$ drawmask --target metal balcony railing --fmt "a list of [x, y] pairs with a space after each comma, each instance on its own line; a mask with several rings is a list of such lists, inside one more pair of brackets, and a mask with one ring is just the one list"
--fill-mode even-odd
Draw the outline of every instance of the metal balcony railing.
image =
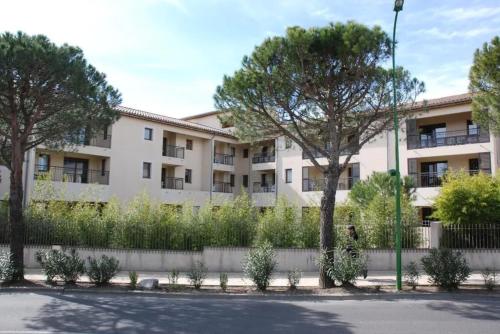
[[64, 182], [92, 184], [96, 184], [109, 185], [109, 171], [94, 170], [78, 168], [73, 168], [39, 165], [35, 165], [35, 179], [45, 179], [58, 182]]
[[183, 190], [184, 179], [183, 178], [167, 177], [163, 180], [162, 181], [162, 188], [164, 189], [168, 189]]
[[415, 149], [459, 145], [490, 142], [489, 132], [481, 131], [479, 127], [472, 131], [468, 130], [448, 131], [431, 136], [424, 136], [420, 134], [416, 135], [407, 135], [407, 145], [408, 149]]
[[185, 149], [186, 148], [172, 145], [164, 145], [162, 149], [162, 155], [164, 156], [177, 158], [184, 159]]
[[111, 135], [107, 135], [105, 136], [101, 133], [102, 134], [97, 134], [93, 137], [89, 138], [82, 137], [77, 139], [72, 142], [76, 145], [93, 146], [97, 147], [110, 148], [111, 148]]
[[226, 154], [216, 153], [214, 155], [214, 163], [228, 165], [234, 165], [234, 156]]
[[[325, 178], [319, 178], [309, 179], [302, 179], [302, 192], [315, 191], [323, 191], [325, 186]], [[355, 183], [359, 181], [359, 177], [348, 177], [346, 178], [339, 178], [337, 190], [350, 190]]]
[[[324, 155], [317, 151], [313, 150], [312, 154], [314, 158], [321, 158], [325, 157]], [[304, 150], [302, 153], [302, 158], [303, 160], [310, 159], [310, 157]], [[350, 153], [350, 149], [345, 149], [341, 151], [340, 155], [349, 155]], [[352, 154], [359, 154], [359, 151], [356, 151]]]
[[[447, 172], [428, 172], [424, 173], [410, 173], [409, 176], [413, 178], [415, 183], [416, 187], [441, 187], [443, 179], [446, 173]], [[491, 169], [481, 169], [479, 170], [472, 170], [464, 171], [472, 175], [482, 172], [487, 174], [491, 174]]]
[[252, 158], [252, 163], [256, 164], [259, 163], [275, 162], [275, 152], [272, 152], [268, 154], [255, 154]]
[[231, 184], [226, 182], [214, 182], [213, 185], [213, 192], [228, 193], [232, 193], [233, 191]]
[[273, 184], [262, 184], [259, 182], [254, 182], [253, 185], [253, 193], [268, 193], [275, 192], [275, 185]]

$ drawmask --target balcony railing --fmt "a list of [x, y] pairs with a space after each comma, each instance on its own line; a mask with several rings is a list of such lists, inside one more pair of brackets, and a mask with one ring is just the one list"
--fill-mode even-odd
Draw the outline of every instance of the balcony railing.
[[[441, 187], [443, 179], [446, 173], [444, 172], [427, 172], [425, 173], [412, 173], [408, 174], [414, 179], [415, 186], [423, 188], [428, 187]], [[472, 170], [464, 171], [472, 175], [482, 172], [487, 174], [491, 174], [491, 169], [481, 169], [479, 170]]]
[[164, 189], [168, 189], [183, 190], [183, 186], [184, 180], [183, 178], [167, 177], [163, 180], [162, 181], [162, 188]]
[[[325, 157], [324, 155], [319, 152], [315, 150], [313, 150], [312, 154], [314, 158], [321, 158]], [[340, 152], [340, 154], [341, 156], [350, 154], [350, 149], [345, 149]], [[302, 158], [303, 160], [310, 159], [309, 155], [304, 151], [302, 153]], [[357, 151], [352, 154], [359, 154], [359, 151]]]
[[162, 155], [164, 156], [177, 158], [184, 159], [185, 149], [186, 148], [172, 145], [164, 145], [162, 149]]
[[449, 146], [490, 142], [490, 137], [488, 132], [480, 131], [479, 127], [473, 131], [466, 130], [452, 131], [447, 131], [436, 136], [408, 135], [407, 142], [408, 149], [415, 149], [436, 147], [445, 146]]
[[268, 193], [275, 192], [275, 185], [273, 184], [262, 184], [259, 182], [254, 182], [253, 185], [253, 193]]
[[276, 153], [272, 152], [269, 154], [257, 154], [252, 157], [252, 163], [256, 164], [259, 163], [275, 162], [275, 154]]
[[[302, 192], [317, 191], [323, 191], [325, 187], [325, 178], [317, 178], [313, 179], [302, 179]], [[348, 177], [346, 178], [339, 178], [337, 190], [350, 190], [355, 183], [359, 181], [359, 177]]]
[[109, 171], [95, 170], [86, 169], [78, 168], [70, 168], [53, 166], [37, 165], [35, 173], [35, 179], [45, 179], [58, 182], [84, 183], [87, 184], [96, 184], [109, 185]]
[[228, 165], [234, 165], [234, 156], [226, 154], [216, 153], [214, 155], [214, 163]]
[[111, 135], [96, 134], [94, 137], [90, 138], [84, 138], [84, 137], [74, 140], [74, 144], [78, 145], [91, 146], [107, 148], [111, 148]]
[[228, 193], [232, 193], [233, 191], [231, 184], [226, 182], [214, 182], [213, 185], [213, 192]]

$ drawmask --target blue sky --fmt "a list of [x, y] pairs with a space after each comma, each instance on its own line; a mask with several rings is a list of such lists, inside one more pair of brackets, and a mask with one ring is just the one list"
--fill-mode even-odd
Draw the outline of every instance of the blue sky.
[[[108, 80], [122, 92], [124, 105], [171, 116], [180, 117], [213, 110], [213, 93], [225, 74], [231, 74], [239, 67], [243, 55], [248, 54], [268, 36], [283, 35], [286, 27], [297, 25], [306, 27], [326, 25], [330, 22], [353, 20], [372, 26], [378, 24], [388, 32], [392, 30], [393, 13], [391, 0], [152, 0], [90, 0], [86, 1], [32, 0], [1, 0], [0, 31], [24, 31], [30, 34], [43, 33], [57, 43], [67, 43], [81, 47], [92, 64], [108, 75]], [[405, 67], [426, 83], [427, 91], [422, 97], [429, 98], [466, 92], [468, 80], [467, 76], [474, 50], [500, 32], [500, 2], [496, 0], [460, 0], [450, 1], [406, 0], [398, 25], [398, 40], [397, 63]]]

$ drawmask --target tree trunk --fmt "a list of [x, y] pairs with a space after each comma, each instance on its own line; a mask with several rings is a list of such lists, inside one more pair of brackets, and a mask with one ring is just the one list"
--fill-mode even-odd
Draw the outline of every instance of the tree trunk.
[[23, 200], [23, 184], [22, 179], [23, 171], [24, 151], [19, 143], [12, 142], [12, 159], [11, 163], [9, 209], [10, 237], [10, 250], [12, 257], [14, 268], [14, 272], [13, 281], [19, 281], [24, 279], [24, 235], [25, 230], [23, 216], [23, 210], [22, 206]]
[[[333, 218], [335, 205], [336, 191], [337, 190], [338, 178], [335, 173], [329, 172], [325, 178], [325, 187], [321, 201], [320, 212], [320, 249], [327, 254], [329, 259], [333, 259], [334, 241]], [[335, 286], [334, 281], [328, 276], [324, 267], [320, 267], [320, 277], [319, 284], [321, 289], [330, 288]]]

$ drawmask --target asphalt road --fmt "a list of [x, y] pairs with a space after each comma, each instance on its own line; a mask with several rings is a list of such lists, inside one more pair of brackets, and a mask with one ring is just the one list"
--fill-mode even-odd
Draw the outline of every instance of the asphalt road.
[[444, 294], [409, 296], [387, 294], [381, 297], [347, 297], [343, 300], [335, 297], [271, 297], [253, 296], [249, 297], [229, 296], [175, 296], [110, 294], [106, 295], [78, 293], [74, 294], [63, 294], [51, 292], [23, 293], [4, 293], [0, 294], [0, 333], [221, 333], [309, 333], [347, 333], [417, 333], [421, 334], [438, 333], [463, 333], [500, 334], [500, 299], [499, 295]]

